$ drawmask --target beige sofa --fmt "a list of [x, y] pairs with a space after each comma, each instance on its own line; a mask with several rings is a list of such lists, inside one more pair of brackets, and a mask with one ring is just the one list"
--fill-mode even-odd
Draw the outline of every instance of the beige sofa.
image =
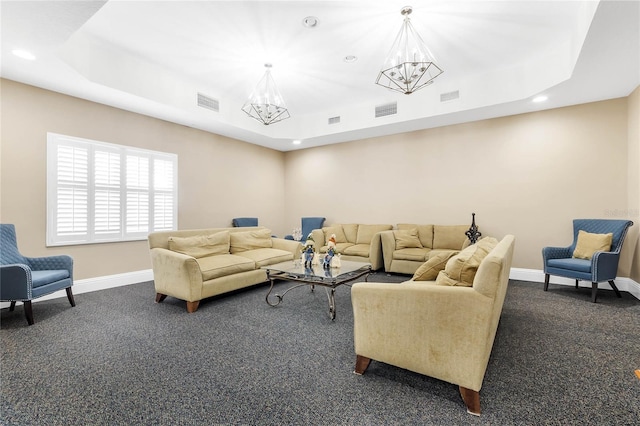
[[381, 232], [381, 238], [385, 272], [412, 274], [426, 261], [430, 258], [443, 252], [456, 253], [470, 243], [465, 233], [469, 229], [469, 225], [438, 225], [398, 224], [396, 230]]
[[263, 227], [240, 227], [236, 228], [219, 228], [167, 231], [151, 233], [148, 238], [150, 248], [157, 303], [170, 296], [187, 301], [187, 311], [191, 313], [197, 311], [200, 300], [267, 281], [266, 272], [260, 267], [290, 260], [299, 256], [302, 245], [298, 242], [271, 237], [271, 231]]
[[435, 281], [418, 281], [412, 280], [399, 284], [362, 282], [353, 284], [351, 293], [354, 316], [354, 341], [356, 357], [356, 374], [363, 374], [373, 359], [379, 361], [458, 385], [463, 400], [471, 414], [480, 415], [480, 391], [492, 348], [507, 289], [515, 239], [512, 235], [507, 235], [499, 242], [494, 239], [483, 239], [450, 259], [443, 270], [439, 271]]
[[336, 249], [342, 259], [347, 260], [366, 262], [371, 263], [373, 271], [383, 268], [383, 257], [380, 236], [380, 232], [391, 230], [394, 226], [382, 224], [334, 224], [329, 226], [318, 229], [312, 231], [312, 236], [314, 240], [316, 249], [320, 253], [326, 253], [328, 247], [327, 244], [330, 237], [335, 234], [336, 238]]

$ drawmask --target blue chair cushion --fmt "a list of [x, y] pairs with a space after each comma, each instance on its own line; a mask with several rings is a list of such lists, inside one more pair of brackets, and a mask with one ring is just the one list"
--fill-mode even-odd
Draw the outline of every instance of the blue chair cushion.
[[39, 271], [32, 271], [32, 288], [36, 288], [59, 281], [63, 280], [70, 277], [68, 270], [43, 270]]
[[564, 258], [560, 259], [549, 259], [547, 263], [549, 267], [564, 269], [582, 272], [587, 273], [591, 273], [591, 260], [571, 258]]

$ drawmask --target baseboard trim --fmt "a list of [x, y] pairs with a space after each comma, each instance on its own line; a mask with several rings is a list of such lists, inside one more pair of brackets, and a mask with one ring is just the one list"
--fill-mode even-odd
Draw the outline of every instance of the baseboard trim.
[[[144, 270], [125, 273], [79, 280], [74, 280], [73, 291], [74, 295], [107, 289], [117, 287], [145, 282], [153, 280], [153, 274], [152, 269]], [[62, 297], [66, 297], [66, 291], [61, 290], [33, 300], [33, 303]], [[0, 302], [0, 308], [9, 307], [10, 302]]]
[[[79, 280], [74, 281], [73, 294], [79, 294], [139, 283], [153, 280], [153, 273], [151, 269]], [[510, 279], [542, 283], [544, 282], [544, 272], [539, 270], [520, 268], [511, 268], [510, 273]], [[640, 300], [640, 284], [629, 278], [622, 277], [615, 280], [619, 290], [628, 292]], [[568, 278], [550, 276], [550, 283], [554, 284], [575, 286], [575, 281]], [[33, 300], [33, 303], [46, 300], [62, 297], [66, 297], [66, 292], [63, 290]], [[591, 283], [585, 281], [581, 281], [578, 286], [591, 288]], [[604, 282], [598, 285], [604, 289], [612, 289], [608, 283]], [[4, 308], [9, 307], [9, 302], [0, 302], [0, 308]]]
[[[511, 268], [510, 273], [510, 279], [535, 282], [544, 283], [544, 272], [541, 270], [518, 268]], [[614, 280], [616, 285], [620, 291], [627, 291], [635, 297], [640, 300], [640, 284], [629, 278], [625, 277], [618, 277]], [[574, 286], [575, 284], [575, 280], [567, 278], [555, 276], [551, 275], [549, 283], [554, 284]], [[599, 283], [599, 288], [612, 290], [611, 286], [606, 282]], [[591, 283], [586, 281], [579, 281], [579, 287], [591, 287]]]

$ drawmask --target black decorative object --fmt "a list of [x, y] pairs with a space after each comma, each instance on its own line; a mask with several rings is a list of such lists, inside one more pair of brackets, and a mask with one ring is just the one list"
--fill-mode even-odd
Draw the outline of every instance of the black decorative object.
[[471, 244], [475, 244], [482, 234], [478, 230], [478, 228], [475, 223], [475, 213], [472, 213], [472, 223], [468, 231], [465, 232], [465, 234], [469, 239], [471, 243]]

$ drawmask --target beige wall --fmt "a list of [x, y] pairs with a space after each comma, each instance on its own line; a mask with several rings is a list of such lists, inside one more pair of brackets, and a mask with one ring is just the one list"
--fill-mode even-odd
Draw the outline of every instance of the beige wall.
[[629, 147], [628, 174], [628, 189], [629, 219], [633, 220], [634, 224], [629, 234], [629, 245], [636, 248], [629, 251], [632, 263], [630, 277], [636, 282], [640, 283], [640, 238], [638, 238], [640, 227], [640, 86], [628, 97], [628, 143]]
[[483, 235], [515, 234], [517, 238], [514, 267], [541, 269], [541, 247], [548, 245], [568, 245], [571, 239], [571, 220], [578, 217], [631, 218], [636, 224], [625, 247], [619, 273], [640, 282], [638, 237], [640, 198], [640, 159], [640, 88], [627, 98], [457, 125], [298, 151], [282, 153], [156, 119], [1, 79], [2, 96], [0, 106], [0, 220], [17, 225], [20, 250], [30, 256], [64, 253], [74, 255], [76, 279], [81, 279], [148, 269], [150, 265], [146, 241], [45, 248], [46, 201], [46, 132], [52, 132], [179, 154], [179, 225], [182, 229], [229, 225], [233, 216], [256, 216], [279, 236], [290, 232], [303, 216], [327, 216], [328, 222], [469, 224], [472, 211]]
[[[469, 224], [472, 212], [476, 212], [476, 222], [483, 234], [501, 237], [509, 232], [517, 236], [513, 267], [541, 269], [541, 248], [548, 245], [566, 246], [572, 242], [572, 218], [615, 218], [627, 211], [627, 99], [613, 100], [389, 136], [287, 153], [286, 168], [287, 220], [294, 225], [300, 216], [311, 215], [325, 216], [330, 222]], [[628, 276], [630, 267], [630, 247], [625, 247], [626, 256], [620, 267], [621, 276]]]
[[57, 247], [45, 248], [46, 210], [46, 134], [50, 132], [178, 154], [179, 186], [179, 228], [231, 226], [231, 218], [239, 216], [258, 216], [261, 224], [277, 230], [282, 228], [284, 193], [284, 154], [276, 151], [141, 115], [132, 113], [6, 80], [1, 80], [1, 199], [0, 220], [4, 223], [14, 223], [17, 229], [19, 248], [26, 256], [41, 256], [65, 253], [74, 256], [74, 276], [79, 279], [151, 269], [147, 241]]

